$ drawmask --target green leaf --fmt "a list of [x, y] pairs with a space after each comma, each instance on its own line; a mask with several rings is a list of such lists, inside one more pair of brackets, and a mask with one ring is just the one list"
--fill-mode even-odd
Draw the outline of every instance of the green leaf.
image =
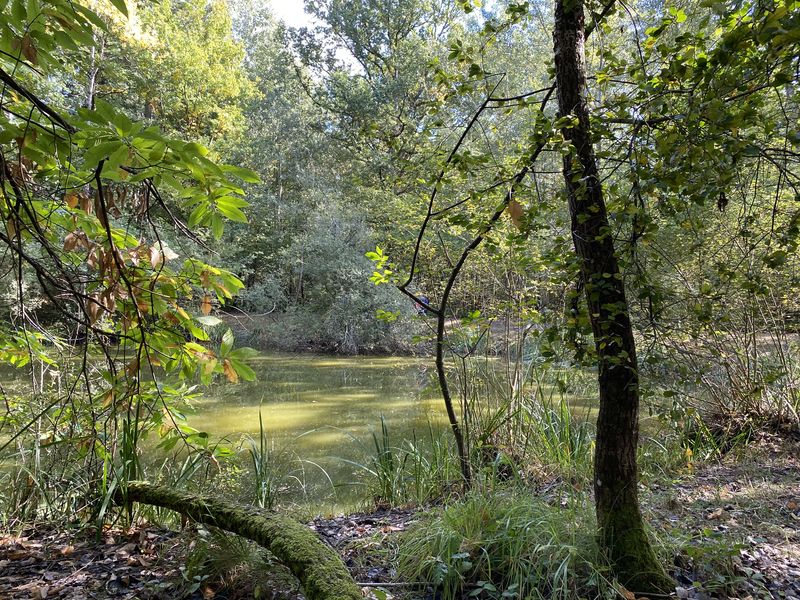
[[222, 338], [220, 349], [220, 356], [227, 356], [231, 350], [233, 346], [234, 342], [234, 336], [231, 329], [227, 329]]
[[218, 202], [217, 207], [218, 211], [227, 218], [235, 222], [245, 223], [249, 222], [246, 216], [239, 208], [225, 204], [219, 204]]
[[90, 9], [83, 6], [79, 3], [70, 3], [70, 7], [77, 13], [79, 13], [90, 23], [102, 31], [107, 31], [107, 27], [104, 21], [99, 17], [97, 13]]
[[222, 165], [221, 167], [223, 171], [236, 177], [248, 183], [260, 183], [260, 177], [255, 171], [248, 169], [231, 165]]
[[248, 202], [242, 198], [237, 197], [233, 196], [224, 196], [217, 199], [216, 202], [217, 206], [224, 206], [230, 208], [243, 208], [249, 206]]
[[212, 315], [207, 315], [205, 316], [201, 316], [196, 318], [197, 321], [202, 324], [211, 327], [217, 326], [223, 323], [222, 319], [216, 316]]
[[88, 169], [92, 169], [98, 165], [100, 161], [105, 159], [118, 150], [123, 143], [119, 140], [113, 140], [115, 141], [103, 142], [89, 148], [84, 155], [84, 167]]
[[[209, 339], [208, 333], [203, 329], [195, 326], [189, 323], [188, 328], [192, 336], [196, 339], [203, 341], [208, 341]], [[194, 349], [198, 349], [195, 347], [199, 345], [195, 345]], [[188, 343], [186, 347], [189, 347]], [[202, 349], [205, 351], [205, 348]], [[199, 347], [202, 348], [202, 346]]]
[[211, 224], [213, 236], [217, 239], [221, 239], [224, 232], [224, 222], [222, 218], [218, 215], [214, 214], [211, 218]]
[[188, 221], [188, 227], [193, 228], [204, 223], [209, 212], [207, 204], [199, 204], [190, 214]]
[[125, 17], [129, 16], [127, 5], [125, 0], [110, 0], [113, 6], [119, 10]]
[[231, 359], [231, 364], [235, 370], [238, 375], [243, 379], [247, 381], [255, 381], [256, 377], [256, 372], [247, 365], [240, 361], [235, 359]]

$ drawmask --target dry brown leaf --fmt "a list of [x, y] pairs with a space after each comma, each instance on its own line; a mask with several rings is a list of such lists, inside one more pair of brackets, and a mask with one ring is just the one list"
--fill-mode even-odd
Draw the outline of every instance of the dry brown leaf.
[[228, 359], [225, 359], [223, 363], [223, 369], [224, 373], [228, 380], [232, 383], [238, 383], [239, 378], [238, 374], [233, 367], [231, 363]]
[[11, 172], [11, 178], [17, 185], [25, 185], [31, 182], [32, 180], [30, 176], [28, 167], [24, 164], [15, 161], [7, 163]]
[[38, 56], [38, 52], [36, 48], [30, 35], [26, 34], [21, 40], [20, 45], [23, 55], [29, 62], [33, 64], [37, 64]]
[[125, 369], [126, 374], [131, 377], [135, 376], [138, 372], [139, 368], [139, 358], [135, 358], [129, 362]]
[[68, 207], [72, 209], [76, 208], [78, 206], [79, 200], [78, 196], [75, 194], [67, 194], [64, 199]]
[[524, 214], [524, 210], [521, 204], [514, 199], [511, 199], [508, 204], [508, 209], [509, 215], [513, 223], [517, 229], [522, 229], [522, 219]]
[[115, 312], [116, 308], [116, 301], [115, 288], [111, 287], [102, 292], [100, 298], [102, 306], [110, 313]]
[[94, 199], [94, 210], [103, 227], [107, 228], [109, 225], [107, 217], [106, 211], [100, 199], [99, 192]]
[[77, 246], [79, 237], [73, 232], [66, 235], [64, 241], [63, 249], [65, 252], [69, 252], [75, 249]]
[[96, 299], [92, 298], [87, 304], [86, 308], [90, 323], [90, 325], [94, 325], [98, 321], [101, 316], [103, 311], [102, 307]]
[[103, 403], [102, 401], [103, 406], [107, 408], [113, 404], [115, 399], [115, 392], [113, 388], [108, 389], [103, 396]]
[[618, 592], [622, 596], [627, 600], [636, 600], [636, 596], [635, 593], [628, 590], [623, 586], [620, 583]]
[[177, 259], [180, 256], [165, 244], [162, 244], [161, 250], [166, 261]]
[[200, 306], [202, 314], [208, 316], [211, 312], [212, 307], [211, 300], [211, 296], [208, 294], [204, 295]]

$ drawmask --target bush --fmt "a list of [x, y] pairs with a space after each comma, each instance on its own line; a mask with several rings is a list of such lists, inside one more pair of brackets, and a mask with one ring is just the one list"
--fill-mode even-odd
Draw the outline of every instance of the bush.
[[243, 311], [254, 313], [270, 313], [277, 310], [284, 310], [288, 304], [288, 300], [284, 288], [278, 280], [272, 277], [267, 277], [265, 280], [259, 281], [247, 286], [247, 288], [240, 293], [237, 299], [238, 304]]
[[[321, 210], [310, 216], [303, 232], [295, 236], [289, 246], [282, 251], [279, 270], [273, 273], [258, 273], [259, 279], [238, 297], [238, 304], [244, 311], [270, 314], [273, 323], [261, 324], [260, 330], [248, 343], [267, 348], [286, 350], [318, 350], [354, 354], [358, 353], [408, 351], [416, 328], [413, 323], [413, 304], [392, 286], [377, 286], [369, 280], [374, 266], [363, 254], [375, 245], [368, 227], [361, 217], [332, 202], [325, 210]], [[376, 318], [379, 311], [396, 316], [395, 320], [383, 320]], [[253, 324], [242, 323], [251, 330]]]

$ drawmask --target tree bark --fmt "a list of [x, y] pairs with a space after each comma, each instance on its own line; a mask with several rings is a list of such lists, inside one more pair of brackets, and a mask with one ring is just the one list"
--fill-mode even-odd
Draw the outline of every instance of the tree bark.
[[563, 159], [563, 172], [568, 198], [573, 241], [583, 279], [598, 360], [599, 407], [594, 468], [594, 489], [600, 546], [607, 554], [620, 581], [634, 592], [666, 592], [674, 589], [674, 584], [656, 558], [646, 533], [638, 501], [638, 473], [637, 466], [639, 383], [635, 345], [623, 281], [616, 255], [591, 138], [586, 82], [584, 9], [582, 0], [555, 0], [554, 53], [560, 117], [572, 117], [573, 123], [562, 131], [574, 149]]
[[299, 580], [308, 600], [361, 600], [362, 596], [358, 587], [336, 552], [324, 543], [307, 527], [289, 517], [248, 506], [238, 505], [209, 496], [201, 496], [161, 486], [156, 486], [142, 482], [130, 482], [124, 495], [119, 489], [115, 497], [117, 502], [139, 502], [174, 510], [198, 522], [221, 528], [256, 542], [267, 549], [286, 565]]

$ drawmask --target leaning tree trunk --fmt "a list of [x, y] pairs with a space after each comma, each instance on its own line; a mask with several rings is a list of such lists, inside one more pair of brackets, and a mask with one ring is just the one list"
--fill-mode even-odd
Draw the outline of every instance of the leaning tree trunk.
[[639, 382], [635, 346], [623, 281], [616, 256], [591, 138], [586, 83], [584, 10], [582, 0], [556, 0], [554, 38], [554, 52], [560, 116], [571, 116], [576, 120], [564, 130], [564, 136], [573, 145], [573, 151], [564, 158], [563, 171], [568, 197], [573, 241], [582, 274], [597, 354], [600, 403], [598, 416], [594, 471], [594, 489], [600, 544], [607, 553], [618, 576], [624, 585], [637, 592], [667, 591], [675, 587], [657, 560], [647, 537], [639, 506], [637, 490], [638, 478], [637, 465]]
[[139, 502], [174, 510], [198, 522], [221, 528], [256, 542], [266, 548], [279, 560], [286, 565], [299, 580], [308, 600], [361, 600], [362, 594], [336, 552], [319, 539], [309, 528], [286, 516], [228, 502], [209, 496], [200, 496], [162, 486], [156, 486], [142, 482], [129, 482], [126, 493], [118, 492], [115, 498], [118, 502]]

